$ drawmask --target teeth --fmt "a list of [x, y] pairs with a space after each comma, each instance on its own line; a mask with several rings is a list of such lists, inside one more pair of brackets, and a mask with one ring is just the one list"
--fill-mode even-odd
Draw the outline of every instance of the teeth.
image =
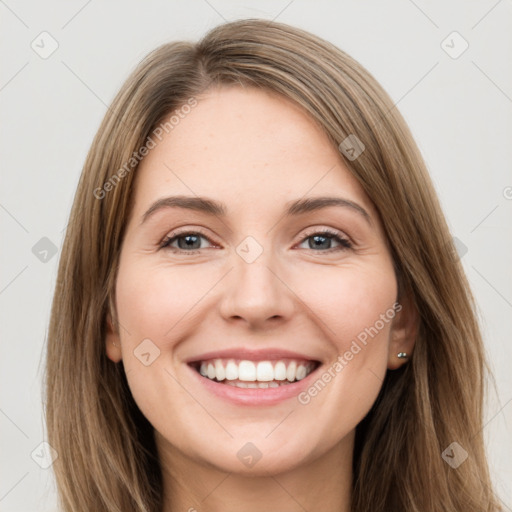
[[225, 369], [224, 368], [221, 361], [220, 360], [216, 360], [215, 365], [215, 377], [219, 380], [224, 380], [226, 377]]
[[267, 361], [263, 361], [258, 363], [256, 371], [256, 380], [261, 381], [270, 381], [274, 380], [274, 369], [271, 362]]
[[283, 361], [278, 361], [280, 362], [277, 362], [274, 368], [274, 379], [280, 381], [285, 380], [286, 378], [287, 373], [286, 366]]
[[238, 379], [244, 381], [256, 381], [256, 368], [255, 364], [251, 361], [247, 361], [243, 360], [245, 361], [241, 361], [238, 367], [239, 374]]
[[223, 381], [227, 384], [239, 387], [260, 388], [264, 388], [275, 387], [304, 379], [313, 369], [315, 365], [313, 362], [299, 362], [294, 360], [264, 361], [255, 362], [247, 360], [241, 360], [237, 362], [232, 359], [228, 360], [217, 359], [201, 362], [199, 369], [199, 374], [212, 380]]
[[273, 388], [288, 384], [289, 383], [279, 383], [274, 381], [270, 382], [252, 382], [248, 383], [240, 381], [235, 382], [231, 381], [226, 381], [226, 384], [234, 387], [245, 388]]
[[287, 370], [286, 374], [287, 380], [291, 382], [291, 381], [295, 380], [296, 372], [296, 364], [293, 360], [288, 367]]
[[296, 379], [298, 380], [302, 380], [306, 375], [306, 368], [303, 364], [299, 365], [296, 371]]
[[227, 380], [233, 380], [238, 379], [239, 369], [238, 370], [238, 365], [236, 365], [234, 361], [229, 361], [226, 366], [226, 368], [225, 375]]

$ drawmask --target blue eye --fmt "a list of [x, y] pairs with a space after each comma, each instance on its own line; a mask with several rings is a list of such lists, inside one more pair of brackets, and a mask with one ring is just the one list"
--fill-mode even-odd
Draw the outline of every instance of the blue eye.
[[[209, 240], [207, 237], [199, 232], [185, 232], [181, 233], [175, 234], [165, 238], [159, 248], [172, 248], [176, 250], [176, 252], [183, 252], [190, 253], [194, 254], [196, 251], [201, 249], [201, 239]], [[178, 242], [178, 248], [170, 246], [176, 241]], [[179, 242], [183, 239], [183, 243]]]
[[[303, 239], [302, 243], [308, 240], [313, 240], [313, 242], [308, 244], [310, 246], [307, 248], [318, 252], [319, 249], [326, 249], [326, 251], [319, 251], [322, 252], [328, 252], [347, 249], [351, 249], [352, 245], [350, 241], [342, 236], [336, 232], [328, 230], [323, 230], [323, 231], [312, 234]], [[339, 246], [334, 248], [330, 247], [331, 244], [333, 240], [337, 242]], [[326, 243], [329, 247], [325, 247]]]
[[[210, 239], [205, 235], [200, 232], [190, 231], [191, 232], [173, 233], [164, 239], [160, 245], [161, 249], [167, 248], [176, 253], [189, 254], [187, 255], [196, 254], [206, 247], [201, 247], [201, 239], [205, 240], [209, 243], [213, 245]], [[308, 245], [307, 249], [317, 252], [330, 252], [349, 249], [353, 247], [351, 242], [335, 231], [325, 230], [319, 232], [315, 232], [302, 239], [301, 244], [309, 240], [313, 240]], [[333, 240], [337, 243], [338, 247], [331, 247]], [[177, 248], [174, 244], [177, 243]]]

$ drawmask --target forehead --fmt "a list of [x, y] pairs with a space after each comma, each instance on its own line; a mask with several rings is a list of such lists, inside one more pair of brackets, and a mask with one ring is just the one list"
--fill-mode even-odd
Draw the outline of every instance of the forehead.
[[357, 181], [346, 167], [340, 154], [319, 126], [295, 104], [283, 97], [265, 90], [233, 86], [216, 89], [197, 99], [197, 105], [186, 114], [180, 117], [179, 121], [146, 156], [137, 170], [135, 201], [135, 209], [142, 209], [151, 201], [169, 194], [199, 195], [217, 198], [232, 207], [241, 209], [256, 208], [266, 212], [276, 201], [280, 203], [310, 195], [332, 195], [337, 193], [362, 204], [371, 211], [372, 204]]

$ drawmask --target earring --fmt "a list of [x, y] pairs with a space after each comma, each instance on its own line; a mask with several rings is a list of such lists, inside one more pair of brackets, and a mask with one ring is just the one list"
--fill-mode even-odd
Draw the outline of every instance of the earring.
[[405, 359], [408, 358], [408, 354], [404, 352], [399, 352], [397, 355], [397, 357], [401, 359]]

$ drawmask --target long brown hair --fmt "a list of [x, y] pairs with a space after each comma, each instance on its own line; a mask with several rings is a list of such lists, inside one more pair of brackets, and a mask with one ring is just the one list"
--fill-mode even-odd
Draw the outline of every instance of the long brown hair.
[[[48, 337], [45, 409], [49, 443], [60, 455], [53, 465], [63, 511], [156, 512], [162, 509], [162, 477], [151, 425], [136, 406], [129, 389], [122, 363], [115, 364], [105, 356], [106, 313], [115, 318], [114, 286], [125, 225], [130, 212], [137, 161], [132, 160], [162, 120], [214, 86], [230, 85], [264, 88], [296, 102], [323, 129], [336, 148], [350, 135], [355, 135], [366, 147], [358, 159], [345, 158], [347, 167], [363, 187], [381, 215], [400, 283], [400, 293], [409, 293], [419, 313], [419, 331], [411, 361], [398, 370], [389, 371], [374, 406], [356, 430], [352, 511], [385, 512], [497, 511], [501, 510], [492, 490], [484, 448], [482, 411], [487, 368], [473, 300], [423, 159], [402, 116], [376, 80], [360, 64], [332, 44], [305, 31], [280, 23], [251, 19], [227, 23], [212, 29], [199, 43], [175, 42], [163, 45], [149, 54], [128, 78], [105, 115], [86, 160], [73, 204], [60, 261]], [[469, 456], [455, 470], [442, 455], [455, 441]]]

